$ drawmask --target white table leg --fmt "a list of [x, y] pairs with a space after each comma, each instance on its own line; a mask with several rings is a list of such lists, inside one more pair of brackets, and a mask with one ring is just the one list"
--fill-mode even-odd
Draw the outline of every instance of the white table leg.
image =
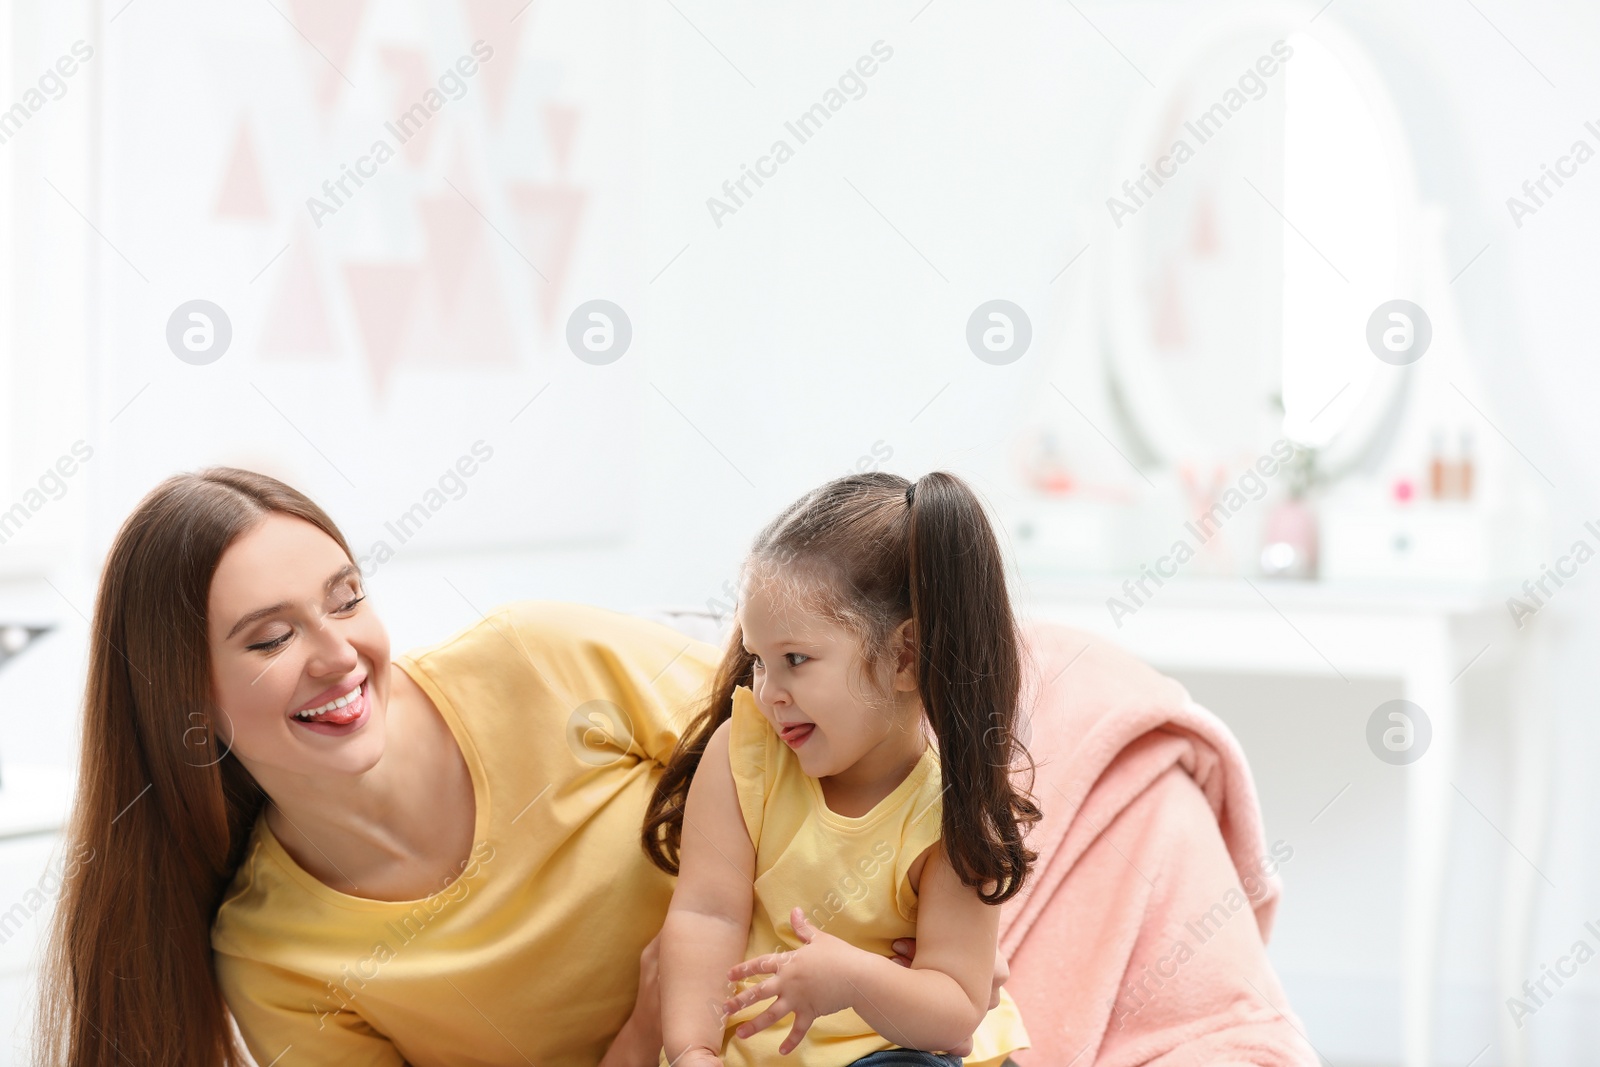
[[1536, 627], [1517, 636], [1524, 646], [1511, 679], [1511, 698], [1507, 716], [1511, 735], [1511, 814], [1506, 832], [1519, 851], [1508, 849], [1504, 868], [1496, 975], [1497, 980], [1500, 1047], [1507, 1067], [1528, 1067], [1527, 1029], [1519, 1029], [1505, 1006], [1508, 997], [1523, 998], [1522, 983], [1531, 976], [1531, 931], [1537, 899], [1546, 877], [1541, 872], [1549, 815], [1549, 769], [1553, 763], [1551, 698], [1548, 684], [1548, 628], [1559, 619], [1541, 619]]
[[1416, 648], [1404, 681], [1406, 698], [1420, 706], [1431, 722], [1432, 739], [1424, 755], [1404, 768], [1407, 790], [1407, 828], [1402, 941], [1402, 986], [1404, 1067], [1432, 1067], [1438, 955], [1453, 800], [1452, 778], [1458, 720], [1457, 703], [1450, 682], [1453, 672], [1447, 623], [1442, 622], [1423, 647]]

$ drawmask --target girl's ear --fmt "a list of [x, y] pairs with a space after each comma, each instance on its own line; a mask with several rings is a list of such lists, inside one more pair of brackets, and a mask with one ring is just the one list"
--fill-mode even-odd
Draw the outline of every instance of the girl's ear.
[[894, 690], [900, 692], [914, 692], [917, 688], [918, 667], [919, 659], [916, 630], [912, 619], [908, 618], [900, 624], [892, 634], [889, 642], [895, 665]]

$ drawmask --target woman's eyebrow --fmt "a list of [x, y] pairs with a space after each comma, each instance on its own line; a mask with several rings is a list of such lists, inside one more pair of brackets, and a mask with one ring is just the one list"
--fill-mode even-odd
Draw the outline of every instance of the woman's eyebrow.
[[[230, 639], [243, 628], [254, 622], [278, 613], [292, 606], [287, 600], [255, 610], [246, 614], [237, 621], [227, 634], [225, 640]], [[330, 593], [342, 581], [356, 571], [355, 564], [347, 564], [330, 577], [324, 584], [325, 594]]]

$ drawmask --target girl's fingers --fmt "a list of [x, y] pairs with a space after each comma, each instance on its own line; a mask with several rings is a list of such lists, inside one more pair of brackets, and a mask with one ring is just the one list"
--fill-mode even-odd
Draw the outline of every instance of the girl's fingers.
[[788, 953], [769, 953], [738, 964], [729, 969], [729, 979], [736, 980], [758, 974], [777, 974]]
[[800, 1044], [813, 1021], [814, 1017], [797, 1013], [795, 1023], [789, 1034], [779, 1048], [780, 1054], [786, 1055]]
[[782, 1018], [790, 1013], [791, 1009], [780, 999], [757, 1016], [740, 1025], [735, 1032], [740, 1038], [747, 1038], [756, 1033], [769, 1027]]
[[778, 992], [776, 988], [777, 980], [773, 978], [741, 992], [725, 1001], [726, 1010], [730, 1015], [736, 1013], [751, 1004], [776, 996]]

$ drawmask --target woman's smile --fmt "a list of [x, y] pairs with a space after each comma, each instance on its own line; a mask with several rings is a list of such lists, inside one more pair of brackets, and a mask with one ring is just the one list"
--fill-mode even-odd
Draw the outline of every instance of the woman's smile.
[[341, 691], [331, 698], [317, 697], [321, 702], [293, 712], [291, 718], [297, 723], [314, 732], [338, 736], [350, 734], [361, 728], [369, 718], [369, 703], [367, 697], [366, 677], [364, 673], [351, 688], [348, 684], [337, 688]]

